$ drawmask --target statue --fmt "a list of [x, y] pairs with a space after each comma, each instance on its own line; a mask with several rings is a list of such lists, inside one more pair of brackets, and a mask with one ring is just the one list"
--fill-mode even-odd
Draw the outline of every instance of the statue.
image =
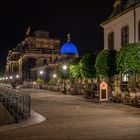
[[30, 32], [30, 26], [29, 26], [26, 32], [26, 36], [29, 36]]
[[68, 40], [69, 43], [70, 41], [70, 34], [71, 33], [67, 34]]

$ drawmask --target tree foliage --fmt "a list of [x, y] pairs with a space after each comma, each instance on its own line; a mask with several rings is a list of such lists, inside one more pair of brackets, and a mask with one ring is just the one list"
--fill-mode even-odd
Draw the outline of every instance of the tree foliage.
[[71, 75], [75, 78], [77, 78], [81, 77], [80, 69], [79, 64], [79, 63], [81, 59], [81, 57], [79, 57], [74, 59], [73, 59], [70, 64], [70, 71]]
[[117, 55], [117, 70], [121, 73], [125, 73], [123, 74], [131, 72], [132, 73], [140, 73], [140, 44], [138, 43], [132, 43], [125, 46], [126, 47], [121, 48]]
[[96, 77], [95, 62], [96, 56], [93, 54], [85, 54], [80, 61], [79, 65], [81, 76], [84, 78], [95, 78]]
[[37, 84], [40, 86], [44, 84], [44, 80], [42, 78], [38, 78], [37, 80]]
[[59, 64], [57, 65], [55, 70], [58, 78], [62, 79], [66, 79], [70, 78], [70, 73], [68, 63], [67, 66], [68, 68], [65, 70], [63, 70], [63, 65], [61, 64]]
[[117, 73], [116, 68], [116, 59], [117, 51], [112, 49], [110, 50], [104, 50], [100, 52], [97, 56], [95, 64], [95, 66], [97, 73], [98, 76], [101, 75], [105, 77], [109, 77], [113, 76]]

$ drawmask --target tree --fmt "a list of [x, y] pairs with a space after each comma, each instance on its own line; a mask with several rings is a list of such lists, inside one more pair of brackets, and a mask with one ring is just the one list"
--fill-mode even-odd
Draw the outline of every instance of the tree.
[[80, 61], [79, 65], [81, 76], [84, 78], [91, 78], [91, 79], [96, 77], [96, 73], [95, 64], [96, 55], [92, 54], [85, 54]]
[[59, 64], [57, 65], [55, 70], [58, 77], [58, 78], [62, 79], [66, 79], [70, 78], [69, 64], [66, 66], [69, 67], [65, 70], [63, 70], [63, 65], [61, 64]]
[[80, 69], [79, 64], [79, 63], [81, 59], [81, 57], [80, 57], [73, 59], [70, 63], [70, 71], [71, 75], [75, 78], [77, 78], [81, 77]]
[[116, 64], [116, 59], [117, 51], [112, 49], [108, 49], [101, 51], [97, 56], [95, 64], [95, 66], [97, 73], [98, 76], [109, 77], [109, 78], [115, 75], [116, 73], [117, 75]]
[[139, 75], [140, 71], [140, 44], [138, 43], [132, 43], [130, 44], [129, 44], [120, 49], [120, 50], [117, 55], [117, 70], [118, 70], [120, 74], [129, 74], [129, 77], [133, 79], [129, 79], [130, 81], [129, 80], [131, 87], [132, 85], [135, 86], [135, 82], [134, 77], [135, 73], [138, 73]]
[[42, 78], [38, 78], [37, 81], [37, 83], [40, 89], [41, 89], [43, 84], [44, 84], [44, 82]]
[[140, 44], [136, 43], [131, 43], [133, 44], [129, 44], [122, 48], [120, 50], [117, 55], [117, 70], [121, 73], [126, 73], [130, 72], [134, 73], [134, 72], [136, 73], [140, 73]]

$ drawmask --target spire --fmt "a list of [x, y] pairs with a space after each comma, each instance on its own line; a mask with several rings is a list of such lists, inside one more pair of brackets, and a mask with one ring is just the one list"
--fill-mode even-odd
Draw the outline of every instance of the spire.
[[30, 25], [27, 29], [26, 34], [26, 36], [29, 36], [31, 28], [30, 29]]
[[68, 41], [66, 42], [70, 42], [70, 34], [71, 33], [67, 34]]

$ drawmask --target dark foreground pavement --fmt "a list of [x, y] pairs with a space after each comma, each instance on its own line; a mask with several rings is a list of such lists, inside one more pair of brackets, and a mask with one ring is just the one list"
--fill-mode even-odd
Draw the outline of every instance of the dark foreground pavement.
[[83, 140], [96, 139], [110, 139], [108, 140], [117, 139], [123, 139], [121, 140], [130, 139], [134, 140], [136, 139], [140, 139], [140, 109], [128, 106], [116, 104], [106, 103], [99, 104], [97, 103], [86, 102], [82, 97], [78, 96], [62, 95], [63, 94], [47, 91], [29, 91], [27, 90], [23, 92], [29, 92], [32, 97], [32, 109], [47, 118], [44, 122], [19, 128], [19, 127], [12, 129], [8, 129], [5, 131], [0, 132], [0, 140], [6, 140], [10, 139], [15, 140], [58, 140], [58, 139], [62, 140], [66, 139], [71, 140], [71, 139], [76, 140], [80, 140], [85, 139]]

